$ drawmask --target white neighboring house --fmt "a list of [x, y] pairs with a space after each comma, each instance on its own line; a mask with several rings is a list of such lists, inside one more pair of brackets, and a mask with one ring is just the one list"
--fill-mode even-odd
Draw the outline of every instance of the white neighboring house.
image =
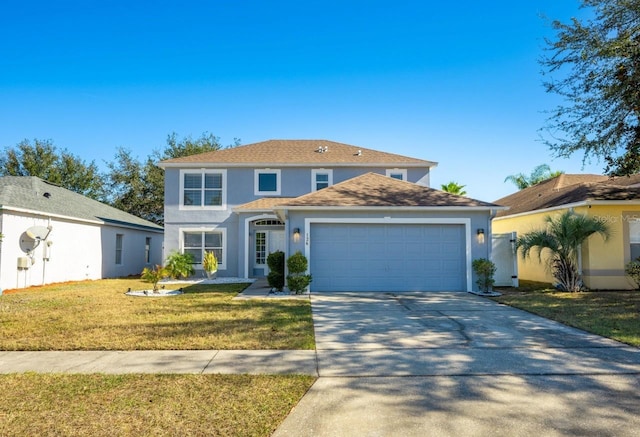
[[140, 274], [144, 267], [162, 263], [163, 228], [153, 223], [35, 177], [6, 176], [0, 178], [0, 232], [4, 237], [0, 245], [0, 291], [59, 282], [120, 277]]

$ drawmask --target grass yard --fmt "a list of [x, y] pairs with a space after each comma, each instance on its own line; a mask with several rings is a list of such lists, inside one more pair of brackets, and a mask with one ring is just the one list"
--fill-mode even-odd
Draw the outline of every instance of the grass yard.
[[69, 436], [110, 436], [148, 435], [161, 436], [191, 435], [240, 436], [270, 436], [316, 379], [309, 376], [184, 375], [58, 375], [28, 373], [24, 374], [0, 375], [0, 436], [64, 435]]
[[315, 347], [310, 302], [302, 300], [261, 299], [257, 300], [231, 300], [249, 284], [197, 285], [184, 288], [185, 294], [168, 297], [134, 297], [123, 294], [129, 289], [136, 290], [149, 289], [151, 285], [136, 279], [110, 279], [94, 281], [86, 281], [32, 288], [0, 296], [0, 350], [161, 350], [182, 349], [186, 350], [209, 349], [311, 349]]
[[511, 288], [498, 289], [503, 295], [493, 299], [499, 302], [537, 314], [547, 318], [631, 345], [640, 347], [640, 291], [616, 291], [571, 293], [555, 291], [549, 284], [522, 281], [521, 287], [517, 289]]

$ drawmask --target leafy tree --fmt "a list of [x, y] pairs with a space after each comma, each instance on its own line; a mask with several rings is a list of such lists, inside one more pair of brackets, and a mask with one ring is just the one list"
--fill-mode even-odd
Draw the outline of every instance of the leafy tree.
[[[167, 136], [167, 145], [162, 154], [161, 159], [169, 159], [182, 157], [212, 151], [219, 150], [225, 148], [220, 142], [220, 138], [205, 131], [199, 138], [193, 139], [190, 135], [178, 140], [177, 133], [173, 132]], [[226, 147], [231, 147], [238, 146], [240, 142], [239, 138], [234, 138], [234, 143]]]
[[541, 182], [558, 176], [564, 173], [563, 171], [551, 171], [549, 165], [545, 164], [541, 164], [534, 168], [534, 169], [529, 176], [519, 173], [514, 175], [510, 175], [505, 178], [504, 182], [512, 182], [521, 190], [537, 184]]
[[25, 139], [14, 147], [5, 148], [4, 153], [0, 158], [0, 176], [35, 176], [75, 192], [97, 200], [103, 200], [105, 192], [103, 187], [104, 178], [93, 161], [88, 164], [83, 160], [64, 149], [59, 151], [52, 141], [35, 139], [33, 143]]
[[159, 224], [163, 223], [164, 203], [164, 179], [161, 171], [150, 157], [143, 163], [133, 156], [129, 150], [122, 148], [118, 148], [114, 161], [107, 163], [109, 169], [108, 178], [108, 185], [110, 189], [110, 195], [109, 200], [112, 206], [142, 218]]
[[582, 279], [577, 266], [578, 254], [582, 243], [594, 234], [600, 234], [606, 241], [610, 234], [610, 229], [606, 223], [595, 218], [567, 211], [556, 217], [545, 216], [546, 228], [542, 230], [535, 230], [521, 236], [517, 240], [517, 246], [521, 253], [523, 258], [527, 258], [533, 251], [537, 251], [539, 260], [542, 260], [542, 253], [545, 249], [551, 253], [550, 261], [552, 273], [561, 289], [572, 292], [582, 291], [583, 286]]
[[442, 184], [441, 187], [442, 191], [452, 194], [460, 195], [463, 196], [467, 194], [465, 190], [464, 191], [465, 185], [461, 185], [456, 182], [452, 181], [446, 184]]
[[583, 151], [585, 160], [589, 157], [603, 158], [606, 163], [605, 172], [611, 175], [628, 175], [640, 171], [640, 0], [583, 0], [581, 7], [593, 12], [593, 18], [581, 20], [574, 18], [568, 24], [553, 20], [551, 24], [556, 33], [554, 40], [547, 40], [547, 47], [541, 61], [544, 72], [550, 78], [544, 80], [546, 91], [561, 96], [563, 102], [551, 112], [545, 128], [548, 134], [545, 143], [559, 156], [567, 157], [578, 151]]

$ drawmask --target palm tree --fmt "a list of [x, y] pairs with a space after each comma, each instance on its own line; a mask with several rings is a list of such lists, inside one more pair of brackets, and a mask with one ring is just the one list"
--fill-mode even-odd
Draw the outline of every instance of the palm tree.
[[564, 173], [563, 171], [551, 171], [549, 165], [545, 164], [541, 164], [534, 168], [534, 169], [529, 176], [519, 173], [514, 175], [510, 175], [505, 178], [504, 182], [512, 182], [521, 190], [537, 184], [541, 182], [558, 176]]
[[582, 291], [583, 286], [582, 279], [578, 267], [578, 255], [582, 243], [592, 235], [598, 233], [607, 241], [610, 234], [609, 226], [604, 222], [586, 215], [576, 214], [568, 210], [557, 217], [545, 216], [546, 229], [530, 232], [518, 238], [516, 243], [524, 258], [530, 256], [532, 251], [536, 250], [540, 261], [542, 252], [545, 248], [551, 252], [550, 264], [554, 278], [558, 281], [560, 288], [572, 292]]
[[456, 182], [452, 181], [446, 184], [442, 184], [441, 187], [442, 191], [452, 194], [460, 195], [463, 196], [467, 194], [464, 190], [465, 185], [461, 185]]

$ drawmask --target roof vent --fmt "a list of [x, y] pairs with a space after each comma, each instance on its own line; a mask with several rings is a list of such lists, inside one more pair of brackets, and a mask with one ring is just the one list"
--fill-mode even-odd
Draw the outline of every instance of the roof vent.
[[362, 155], [362, 151], [360, 150], [359, 149], [355, 155], [357, 156], [361, 156]]
[[317, 153], [324, 153], [328, 151], [328, 146], [319, 146], [316, 150]]
[[51, 198], [51, 193], [47, 192], [46, 191], [43, 195], [44, 197], [48, 199]]

